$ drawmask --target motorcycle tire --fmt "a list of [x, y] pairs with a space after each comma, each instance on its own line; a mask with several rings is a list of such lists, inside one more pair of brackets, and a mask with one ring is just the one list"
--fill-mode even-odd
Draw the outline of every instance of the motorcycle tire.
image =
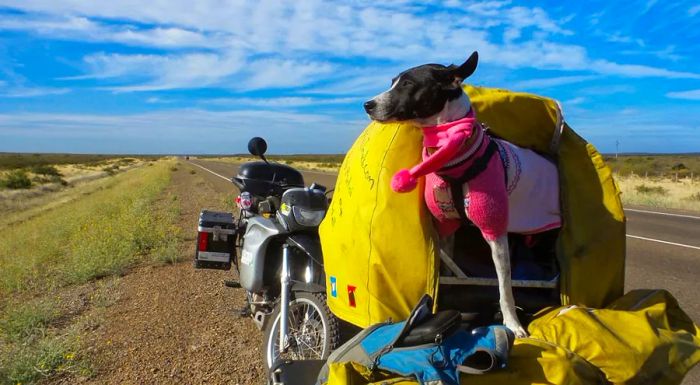
[[279, 359], [304, 360], [313, 359], [317, 360], [321, 359], [325, 360], [333, 350], [339, 346], [340, 340], [339, 321], [331, 312], [326, 303], [326, 295], [322, 293], [294, 292], [289, 305], [289, 318], [288, 323], [289, 345], [288, 349], [280, 358], [279, 347], [279, 327], [281, 306], [278, 301], [263, 328], [263, 361], [267, 370]]

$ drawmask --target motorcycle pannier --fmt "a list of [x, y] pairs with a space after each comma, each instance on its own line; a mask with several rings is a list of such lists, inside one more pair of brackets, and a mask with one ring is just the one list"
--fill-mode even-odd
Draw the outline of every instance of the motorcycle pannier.
[[213, 269], [230, 270], [232, 258], [235, 258], [235, 250], [237, 230], [232, 213], [202, 210], [199, 217], [198, 233], [194, 264], [195, 268], [204, 269]]

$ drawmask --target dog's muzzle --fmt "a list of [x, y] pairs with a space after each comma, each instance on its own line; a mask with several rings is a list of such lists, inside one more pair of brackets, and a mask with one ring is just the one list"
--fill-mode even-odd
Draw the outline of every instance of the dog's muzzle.
[[367, 114], [372, 115], [373, 112], [377, 106], [377, 102], [372, 99], [364, 103], [364, 108], [367, 113]]

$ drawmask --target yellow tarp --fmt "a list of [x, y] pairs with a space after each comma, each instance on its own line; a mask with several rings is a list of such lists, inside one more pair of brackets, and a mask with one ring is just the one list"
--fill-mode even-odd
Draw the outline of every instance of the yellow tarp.
[[435, 237], [429, 213], [423, 203], [422, 182], [412, 193], [398, 194], [391, 191], [390, 182], [392, 175], [405, 165], [419, 162], [421, 157], [422, 133], [417, 127], [404, 124], [382, 124], [374, 122], [370, 124], [360, 136], [347, 154], [339, 172], [331, 205], [319, 231], [321, 236], [327, 285], [328, 305], [335, 315], [358, 326], [364, 327], [389, 319], [400, 320], [405, 318], [424, 293], [435, 295], [437, 277]]
[[[511, 352], [507, 368], [482, 375], [463, 375], [460, 383], [471, 385], [492, 385], [497, 384], [520, 385], [538, 384], [581, 385], [609, 383], [616, 384], [643, 384], [666, 385], [680, 384], [686, 373], [700, 361], [700, 330], [678, 306], [677, 302], [668, 292], [661, 290], [637, 290], [627, 294], [604, 309], [567, 306], [542, 310], [528, 328], [531, 337], [516, 340]], [[381, 379], [371, 376], [367, 369], [356, 364], [340, 363], [331, 365], [328, 385], [394, 383], [391, 376], [381, 373]], [[394, 377], [401, 384], [417, 383]]]
[[[362, 327], [388, 319], [401, 320], [407, 317], [413, 306], [424, 293], [436, 296], [438, 283], [435, 232], [423, 199], [422, 184], [410, 193], [397, 194], [390, 189], [391, 176], [401, 168], [407, 168], [420, 162], [422, 143], [421, 130], [404, 122], [384, 124], [372, 122], [351, 147], [340, 169], [333, 200], [320, 230], [326, 270], [328, 302], [331, 309], [338, 317]], [[554, 133], [564, 124], [557, 154], [559, 161], [563, 224], [558, 243], [558, 257], [561, 269], [561, 290], [562, 304], [579, 304], [602, 308], [623, 294], [624, 283], [625, 230], [624, 216], [617, 187], [612, 179], [611, 172], [596, 149], [563, 123], [557, 103], [553, 100], [529, 94], [488, 88], [465, 86], [480, 121], [485, 123], [499, 136], [521, 146], [548, 153]]]

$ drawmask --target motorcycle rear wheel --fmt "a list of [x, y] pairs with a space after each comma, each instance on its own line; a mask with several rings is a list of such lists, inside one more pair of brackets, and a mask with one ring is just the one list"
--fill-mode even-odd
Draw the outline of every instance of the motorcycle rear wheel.
[[268, 369], [279, 359], [301, 360], [308, 359], [326, 359], [333, 350], [338, 347], [340, 339], [338, 320], [330, 311], [326, 303], [326, 295], [321, 293], [294, 292], [289, 305], [288, 326], [289, 347], [286, 352], [281, 354], [279, 341], [280, 303], [276, 304], [270, 317], [263, 328], [264, 337], [263, 360]]

